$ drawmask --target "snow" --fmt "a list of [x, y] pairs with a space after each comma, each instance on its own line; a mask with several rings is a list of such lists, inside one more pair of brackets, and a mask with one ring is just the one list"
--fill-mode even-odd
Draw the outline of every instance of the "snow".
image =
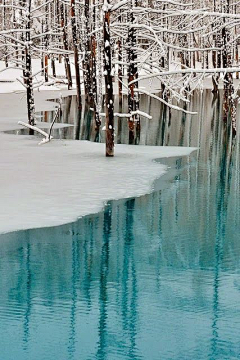
[[[1, 192], [0, 215], [0, 233], [24, 229], [59, 225], [73, 221], [82, 216], [100, 211], [108, 200], [132, 197], [143, 195], [151, 191], [155, 180], [166, 172], [166, 167], [152, 160], [163, 157], [188, 155], [195, 149], [179, 147], [155, 147], [116, 145], [115, 149], [116, 157], [112, 158], [105, 158], [105, 145], [81, 141], [68, 141], [54, 140], [42, 147], [38, 146], [39, 139], [28, 136], [19, 136], [3, 134], [3, 130], [18, 128], [17, 121], [22, 120], [26, 121], [25, 99], [18, 94], [1, 94], [0, 99], [0, 165], [1, 171], [0, 184]], [[56, 104], [44, 101], [49, 97], [58, 97], [59, 93], [41, 92], [36, 94], [36, 111], [53, 108]]]
[[[0, 61], [0, 93], [8, 93], [12, 92], [25, 91], [24, 87], [21, 83], [23, 74], [21, 69], [15, 68], [15, 65], [10, 63], [9, 69], [5, 70], [5, 63], [2, 61]], [[55, 64], [57, 77], [56, 79], [50, 77], [49, 82], [42, 85], [38, 88], [42, 91], [51, 90], [67, 89], [67, 81], [65, 75], [64, 60], [62, 60], [62, 64], [55, 60]], [[34, 78], [34, 87], [37, 82], [40, 84], [44, 82], [44, 77], [42, 76], [40, 71], [41, 67], [41, 59], [32, 59], [33, 74], [38, 74]], [[70, 62], [72, 75], [75, 77], [75, 69], [73, 59], [71, 59]], [[49, 64], [49, 74], [51, 75], [52, 71], [50, 61]], [[20, 81], [16, 80], [19, 79]]]
[[110, 47], [110, 44], [108, 40], [106, 40], [105, 43], [105, 48]]
[[0, 134], [1, 147], [0, 160], [1, 174], [0, 183], [1, 193], [0, 216], [0, 232], [7, 232], [21, 229], [59, 225], [73, 221], [82, 216], [100, 211], [104, 203], [111, 199], [117, 199], [143, 195], [151, 191], [154, 180], [166, 172], [166, 167], [153, 161], [154, 159], [163, 157], [188, 155], [193, 149], [187, 148], [152, 147], [117, 145], [115, 150], [116, 158], [104, 158], [104, 144], [100, 144], [81, 141], [53, 141], [42, 147], [37, 146], [38, 141], [27, 136], [19, 137], [12, 135]]
[[[66, 90], [68, 87], [65, 75], [64, 60], [60, 64], [56, 59], [55, 63], [57, 78], [55, 79], [51, 77], [52, 71], [50, 61], [49, 64], [49, 82], [45, 83], [40, 71], [41, 67], [41, 59], [32, 59], [33, 74], [37, 74], [34, 78], [34, 87], [37, 84], [42, 84], [39, 89], [34, 91], [35, 95], [38, 92]], [[27, 91], [21, 83], [22, 79], [22, 72], [20, 69], [16, 69], [14, 64], [10, 64], [9, 68], [5, 71], [5, 63], [0, 60], [0, 94], [9, 93], [16, 93], [20, 92], [23, 94]], [[139, 72], [139, 76], [143, 78], [143, 79], [139, 81], [139, 89], [143, 89], [142, 93], [147, 92], [144, 89], [148, 89], [148, 92], [154, 93], [158, 93], [161, 88], [161, 80], [157, 78], [144, 78], [149, 73], [147, 65], [146, 69]], [[209, 77], [205, 78], [202, 85], [202, 89], [212, 89], [212, 80], [210, 74]], [[181, 66], [180, 62], [175, 62], [170, 65], [170, 72], [181, 71]], [[73, 88], [75, 88], [75, 73], [74, 60], [70, 57], [71, 70], [73, 81]], [[113, 84], [113, 90], [114, 94], [118, 94], [118, 83], [116, 80]], [[235, 87], [239, 86], [239, 80], [234, 79], [234, 83]], [[127, 77], [123, 77], [123, 82], [126, 86], [127, 82]], [[220, 80], [219, 89], [223, 88], [223, 82]], [[201, 69], [201, 64], [197, 63], [196, 69]], [[116, 70], [113, 66], [111, 75], [114, 76], [115, 70]], [[84, 87], [82, 83], [82, 95], [84, 92]], [[80, 72], [81, 80], [83, 77], [82, 71]], [[108, 75], [105, 70], [102, 75]], [[105, 92], [105, 86], [104, 84], [102, 91]], [[122, 93], [126, 93], [125, 88]]]

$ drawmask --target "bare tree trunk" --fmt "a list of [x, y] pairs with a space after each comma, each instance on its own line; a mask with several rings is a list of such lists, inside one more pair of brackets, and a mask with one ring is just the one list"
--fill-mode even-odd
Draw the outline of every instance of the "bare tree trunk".
[[89, 25], [90, 17], [90, 11], [89, 0], [85, 0], [84, 8], [85, 24], [84, 45], [85, 56], [83, 61], [84, 75], [84, 84], [86, 100], [90, 102], [91, 92], [91, 78], [90, 71], [91, 73], [90, 66], [90, 55], [91, 51], [90, 36], [90, 23]]
[[[16, 34], [15, 50], [15, 56], [16, 60], [15, 65], [17, 67], [19, 67], [18, 58], [18, 34]], [[13, 27], [14, 29], [18, 28], [16, 26], [16, 12], [15, 14], [16, 9], [14, 7], [12, 10]]]
[[[44, 76], [44, 71], [45, 73], [44, 66], [44, 53], [42, 52], [41, 55], [41, 76]], [[44, 21], [42, 18], [41, 25], [41, 30], [43, 34], [44, 32]], [[44, 37], [42, 37], [41, 41], [41, 45], [42, 49], [43, 52], [44, 46]]]
[[100, 125], [101, 127], [101, 122], [99, 114], [97, 107], [98, 96], [97, 87], [96, 67], [96, 46], [97, 48], [96, 40], [95, 36], [92, 36], [91, 42], [92, 48], [92, 62], [91, 60], [92, 66], [92, 93], [94, 111], [95, 123], [96, 130], [99, 131]]
[[[236, 66], [240, 65], [239, 64], [239, 55], [238, 44], [239, 46], [238, 42], [238, 38], [236, 41], [235, 50], [235, 56]], [[239, 79], [239, 72], [237, 72], [236, 75], [236, 79]], [[237, 38], [237, 27], [235, 27], [235, 35]], [[235, 5], [235, 14], [237, 14], [237, 5]]]
[[[6, 0], [3, 0], [3, 13], [2, 20], [3, 24], [1, 25], [3, 25], [3, 29], [5, 29], [6, 15]], [[8, 46], [4, 47], [4, 57], [6, 69], [8, 66], [8, 60], [7, 51], [7, 47]]]
[[114, 108], [113, 89], [112, 66], [111, 56], [110, 35], [110, 11], [109, 0], [105, 0], [103, 8], [104, 10], [104, 20], [103, 18], [104, 26], [104, 65], [105, 83], [105, 87], [106, 95], [105, 93], [106, 111], [106, 157], [114, 157]]
[[[25, 60], [26, 64], [25, 75], [25, 80], [27, 91], [27, 101], [28, 121], [29, 125], [34, 125], [34, 114], [35, 110], [34, 101], [33, 91], [32, 78], [32, 73], [31, 54], [30, 50], [31, 34], [31, 0], [28, 0], [28, 2], [26, 10], [27, 15], [26, 16], [26, 27], [25, 48]], [[30, 131], [31, 135], [33, 132], [31, 129]]]
[[122, 84], [123, 80], [123, 76], [122, 63], [121, 65], [122, 59], [122, 44], [120, 38], [117, 43], [118, 45], [118, 79], [118, 86], [119, 104], [119, 108], [122, 108], [122, 90], [123, 86]]
[[[64, 49], [67, 53], [68, 49], [68, 45], [66, 29], [66, 21], [64, 11], [64, 6], [62, 3], [60, 8], [61, 18], [61, 26], [63, 33], [63, 41]], [[66, 75], [68, 82], [68, 89], [71, 89], [72, 87], [72, 80], [70, 63], [68, 54], [67, 54], [63, 57], [65, 57], [65, 63]]]
[[[60, 27], [61, 29], [61, 12], [59, 0], [56, 0], [56, 10], [57, 26], [57, 31], [60, 33], [61, 32]], [[58, 59], [59, 63], [62, 63], [62, 56], [63, 55], [59, 54]]]
[[55, 60], [53, 56], [52, 56], [51, 60], [52, 74], [55, 79], [56, 77], [56, 73]]
[[48, 54], [47, 56], [49, 45], [49, 39], [48, 30], [49, 32], [48, 23], [48, 4], [46, 4], [45, 7], [45, 49], [46, 53], [44, 57], [44, 66], [45, 82], [48, 82]]
[[[91, 37], [91, 80], [92, 78], [91, 85], [91, 96], [94, 110], [95, 126], [97, 133], [96, 139], [99, 138], [99, 129], [101, 125], [101, 122], [97, 105], [98, 103], [98, 98], [97, 77], [97, 73], [96, 56], [97, 46], [95, 33], [93, 33]], [[93, 11], [92, 18], [92, 23], [93, 25], [91, 30], [93, 31], [95, 30], [96, 22], [96, 13], [95, 0], [92, 0]]]
[[48, 82], [48, 55], [45, 55], [44, 58], [44, 70], [45, 78], [45, 82]]
[[[223, 119], [225, 123], [228, 123], [229, 115], [231, 115], [231, 121], [232, 127], [234, 134], [236, 131], [236, 106], [235, 101], [233, 97], [234, 93], [233, 77], [232, 73], [227, 72], [224, 76], [224, 91], [223, 114]], [[227, 68], [232, 67], [232, 60], [231, 47], [229, 47], [230, 39], [230, 33], [228, 29], [227, 29], [225, 25], [222, 29], [223, 49], [222, 54], [223, 68]], [[230, 12], [230, 0], [226, 0], [226, 4], [224, 4], [224, 10], [225, 14]], [[225, 17], [223, 20], [225, 24]]]
[[[132, 10], [134, 6], [137, 6], [137, 0], [131, 0], [131, 10], [129, 16], [130, 17], [129, 21], [130, 25], [128, 31], [128, 61], [129, 65], [128, 70], [128, 83], [130, 83], [138, 78], [138, 71], [136, 62], [137, 56], [135, 51], [136, 43], [136, 31], [133, 25], [134, 25], [135, 21], [134, 14]], [[128, 121], [129, 131], [129, 144], [133, 144], [135, 139], [135, 122], [137, 123], [138, 131], [140, 128], [140, 119], [139, 115], [133, 115], [131, 114], [139, 109], [139, 103], [138, 98], [134, 91], [138, 83], [134, 83], [129, 85], [128, 100], [128, 111], [131, 116]]]
[[[239, 55], [238, 44], [238, 40], [236, 44], [235, 56], [236, 66], [239, 66]], [[239, 79], [239, 72], [237, 72], [236, 75], [236, 79]]]
[[78, 50], [77, 31], [76, 23], [75, 4], [75, 0], [71, 0], [71, 12], [72, 32], [73, 41], [74, 55], [74, 59], [75, 69], [76, 81], [77, 97], [78, 109], [81, 109], [82, 107], [81, 94], [81, 87], [80, 72], [79, 55]]
[[[218, 92], [219, 75], [214, 74], [212, 77], [213, 88], [212, 92], [216, 95]], [[219, 60], [218, 59], [218, 52], [217, 50], [215, 51], [216, 50], [212, 51], [212, 59], [213, 67], [216, 68], [218, 64]], [[218, 33], [213, 35], [213, 44], [216, 48], [219, 44], [219, 35]], [[213, 0], [213, 10], [215, 13], [216, 9], [216, 0]], [[216, 25], [214, 22], [212, 25], [212, 28], [213, 30]]]

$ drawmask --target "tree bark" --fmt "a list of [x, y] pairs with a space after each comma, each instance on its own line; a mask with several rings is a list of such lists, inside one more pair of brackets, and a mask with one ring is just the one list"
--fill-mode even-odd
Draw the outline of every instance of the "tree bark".
[[78, 48], [77, 33], [76, 19], [75, 8], [75, 0], [71, 0], [71, 13], [72, 33], [73, 40], [74, 56], [75, 71], [76, 79], [77, 98], [77, 102], [79, 111], [82, 107], [81, 94], [81, 88], [80, 69]]
[[[137, 6], [137, 0], [131, 0], [130, 10], [131, 9], [129, 16], [130, 18], [129, 20], [130, 26], [128, 30], [128, 46], [127, 50], [128, 54], [128, 61], [129, 65], [128, 70], [128, 83], [129, 83], [138, 78], [138, 71], [136, 61], [137, 57], [135, 49], [136, 45], [136, 31], [134, 27], [135, 20], [133, 10], [132, 12], [134, 6]], [[138, 110], [139, 106], [139, 102], [138, 97], [134, 91], [137, 86], [137, 83], [132, 83], [134, 84], [129, 85], [128, 96], [128, 111], [130, 115], [134, 111]], [[133, 144], [135, 140], [135, 121], [139, 130], [140, 128], [140, 119], [139, 115], [131, 115], [128, 121], [129, 131], [129, 144]], [[138, 135], [140, 133], [138, 130]]]
[[86, 99], [90, 102], [91, 92], [91, 77], [90, 72], [91, 74], [90, 63], [90, 55], [91, 51], [90, 36], [90, 25], [89, 27], [90, 15], [89, 17], [90, 11], [89, 0], [85, 0], [84, 8], [85, 24], [84, 45], [85, 56], [83, 61], [84, 75], [84, 86]]
[[[28, 121], [29, 125], [34, 125], [34, 114], [35, 110], [34, 101], [33, 91], [32, 80], [32, 71], [31, 54], [30, 50], [31, 34], [31, 0], [28, 0], [28, 2], [26, 10], [27, 15], [26, 18], [26, 27], [25, 48], [25, 58], [26, 66], [24, 74], [25, 78], [25, 82], [27, 90], [27, 101]], [[30, 130], [30, 134], [34, 133], [32, 132], [34, 131]]]
[[110, 9], [109, 0], [105, 0], [103, 10], [104, 8], [104, 20], [103, 18], [104, 26], [104, 65], [105, 83], [105, 87], [106, 95], [105, 93], [106, 111], [106, 157], [114, 157], [114, 108], [113, 89], [112, 66], [111, 56], [110, 35]]
[[[61, 5], [60, 11], [61, 15], [61, 26], [63, 33], [63, 40], [64, 50], [67, 51], [68, 51], [68, 45], [66, 29], [65, 21], [64, 6], [62, 3]], [[68, 82], [68, 89], [72, 89], [72, 79], [70, 63], [68, 54], [67, 53], [64, 57], [65, 59], [65, 63], [66, 75]]]

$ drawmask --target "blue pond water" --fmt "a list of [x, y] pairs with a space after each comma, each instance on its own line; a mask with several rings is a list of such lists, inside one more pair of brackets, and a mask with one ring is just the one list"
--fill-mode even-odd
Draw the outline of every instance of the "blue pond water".
[[211, 93], [207, 92], [200, 96], [196, 94], [196, 103], [201, 111], [199, 118], [193, 121], [180, 115], [170, 122], [169, 118], [159, 118], [159, 136], [166, 145], [200, 146], [200, 151], [189, 158], [178, 158], [165, 161], [171, 168], [166, 178], [155, 183], [156, 192], [134, 199], [111, 202], [103, 213], [83, 218], [75, 223], [55, 228], [39, 229], [0, 235], [0, 360], [132, 359], [240, 359], [240, 353], [240, 186], [239, 160], [240, 156], [239, 137], [233, 140], [229, 137], [220, 119], [221, 103], [211, 104]]

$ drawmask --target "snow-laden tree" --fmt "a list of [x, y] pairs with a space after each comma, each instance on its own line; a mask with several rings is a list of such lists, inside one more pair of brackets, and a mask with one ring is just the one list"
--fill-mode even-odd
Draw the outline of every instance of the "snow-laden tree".
[[[192, 115], [190, 107], [192, 93], [196, 88], [202, 88], [205, 77], [212, 77], [214, 95], [218, 95], [220, 80], [224, 85], [224, 121], [231, 124], [236, 132], [236, 89], [234, 89], [234, 78], [239, 79], [239, 61], [238, 56], [240, 15], [238, 2], [234, 0], [198, 0], [194, 1], [184, 0], [70, 0], [4, 0], [0, 6], [0, 53], [6, 67], [20, 67], [23, 71], [23, 77], [21, 81], [26, 88], [29, 123], [34, 123], [34, 112], [33, 89], [45, 82], [51, 83], [48, 79], [57, 77], [55, 62], [64, 60], [65, 70], [68, 88], [76, 87], [79, 111], [81, 111], [81, 95], [84, 91], [86, 101], [93, 110], [96, 131], [98, 135], [101, 122], [100, 116], [104, 88], [105, 96], [105, 105], [107, 153], [113, 155], [114, 137], [114, 101], [113, 92], [119, 95], [119, 112], [115, 114], [121, 122], [127, 119], [129, 127], [129, 143], [138, 143], [140, 135], [140, 122], [142, 117], [151, 118], [151, 114], [141, 112], [140, 94], [145, 94], [161, 102], [166, 110], [176, 109]], [[41, 73], [45, 77], [40, 82], [34, 81], [31, 64], [32, 58], [40, 58], [42, 65]], [[122, 113], [122, 97], [127, 94], [128, 108], [126, 113]], [[151, 80], [155, 85], [155, 92], [143, 85]], [[74, 63], [75, 79], [71, 71], [70, 62]], [[50, 72], [50, 64], [52, 69], [52, 76]]]

